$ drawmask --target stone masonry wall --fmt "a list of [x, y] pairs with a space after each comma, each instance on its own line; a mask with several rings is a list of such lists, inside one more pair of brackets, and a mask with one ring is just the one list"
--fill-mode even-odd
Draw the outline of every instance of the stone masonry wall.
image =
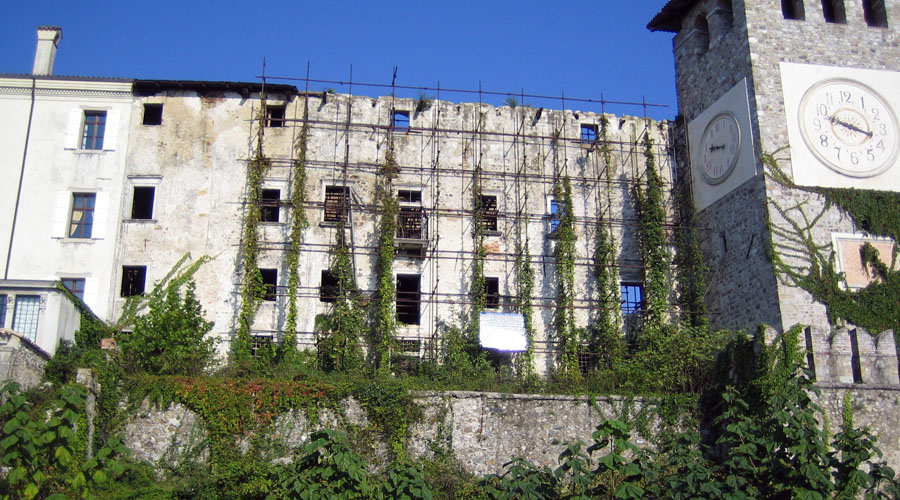
[[0, 329], [0, 383], [8, 379], [17, 383], [24, 389], [35, 387], [41, 383], [45, 366], [50, 356], [39, 348], [13, 331], [5, 329]]

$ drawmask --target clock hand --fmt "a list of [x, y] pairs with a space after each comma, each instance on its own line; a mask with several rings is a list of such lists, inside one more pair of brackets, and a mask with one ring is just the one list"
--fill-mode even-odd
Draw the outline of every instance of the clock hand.
[[724, 143], [723, 145], [717, 145], [719, 146], [713, 145], [712, 144], [709, 148], [709, 151], [712, 152], [712, 151], [725, 148], [725, 147]]
[[839, 119], [834, 116], [830, 116], [832, 117], [828, 117], [828, 120], [835, 124], [841, 125], [850, 130], [863, 134], [871, 139], [874, 134], [870, 131], [865, 131], [858, 127], [852, 124]]

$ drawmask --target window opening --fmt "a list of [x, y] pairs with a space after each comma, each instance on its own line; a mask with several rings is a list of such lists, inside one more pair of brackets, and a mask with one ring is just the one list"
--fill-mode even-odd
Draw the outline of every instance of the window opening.
[[400, 130], [408, 130], [410, 123], [409, 111], [393, 111], [391, 115], [391, 125], [393, 129]]
[[321, 274], [319, 296], [320, 302], [330, 303], [335, 302], [339, 294], [339, 285], [337, 279], [330, 270], [322, 270]]
[[267, 127], [284, 127], [285, 123], [285, 113], [286, 107], [283, 105], [267, 105], [266, 110], [267, 117], [266, 124]]
[[84, 122], [82, 138], [82, 149], [89, 150], [102, 150], [107, 111], [84, 111]]
[[262, 279], [262, 284], [264, 288], [262, 300], [267, 301], [275, 301], [277, 296], [277, 269], [259, 269]]
[[84, 300], [84, 296], [85, 278], [62, 278], [61, 282], [64, 287], [81, 300]]
[[5, 324], [7, 308], [7, 295], [0, 295], [0, 328], [5, 328]]
[[404, 339], [400, 339], [400, 351], [406, 353], [413, 353], [417, 354], [420, 352], [421, 340]]
[[805, 14], [803, 0], [782, 0], [782, 4], [783, 18], [791, 20], [805, 20]]
[[708, 51], [710, 42], [709, 33], [709, 26], [705, 14], [700, 13], [695, 20], [695, 31], [697, 39], [697, 53], [702, 54]]
[[861, 362], [858, 343], [857, 333], [857, 329], [851, 329], [849, 333], [851, 348], [851, 361], [853, 381], [854, 384], [858, 384], [863, 383], [863, 380], [861, 366]]
[[422, 199], [422, 195], [421, 191], [415, 190], [398, 190], [398, 201], [401, 203], [421, 203]]
[[846, 23], [846, 18], [843, 0], [822, 0], [823, 14], [826, 22], [831, 23]]
[[864, 17], [867, 24], [872, 27], [888, 27], [887, 17], [884, 0], [863, 0]]
[[256, 357], [270, 349], [273, 342], [273, 338], [272, 335], [252, 335], [250, 345], [251, 356]]
[[123, 266], [122, 281], [120, 295], [122, 297], [129, 297], [143, 294], [145, 290], [146, 272], [146, 266]]
[[15, 300], [15, 305], [12, 329], [18, 333], [24, 336], [34, 343], [36, 337], [40, 308], [40, 296], [18, 295]]
[[419, 310], [420, 302], [420, 275], [397, 275], [397, 295], [396, 304], [397, 318], [400, 323], [410, 325], [416, 325], [420, 324], [420, 314]]
[[481, 198], [482, 220], [482, 226], [485, 231], [497, 231], [498, 223], [498, 203], [497, 196], [489, 195], [483, 195]]
[[485, 308], [490, 309], [498, 309], [500, 306], [499, 277], [485, 277]]
[[149, 220], [153, 218], [153, 208], [155, 193], [155, 187], [151, 186], [135, 186], [133, 190], [133, 194], [131, 218], [138, 220]]
[[632, 332], [641, 326], [644, 307], [644, 298], [643, 285], [640, 283], [621, 283], [620, 289], [621, 305], [621, 310], [627, 331]]
[[560, 218], [562, 206], [555, 198], [551, 197], [549, 200], [550, 231], [551, 235], [555, 234], [560, 224], [561, 220]]
[[261, 193], [260, 213], [261, 211], [260, 220], [262, 222], [279, 222], [279, 216], [280, 210], [279, 206], [280, 202], [280, 189], [263, 189]]
[[148, 104], [143, 104], [143, 116], [142, 125], [148, 126], [157, 125], [161, 125], [162, 119], [163, 104]]
[[598, 133], [598, 129], [596, 124], [581, 124], [581, 143], [592, 144], [597, 141]]
[[806, 350], [807, 364], [809, 371], [811, 380], [816, 381], [816, 369], [814, 355], [812, 335], [811, 328], [809, 327], [804, 328], [804, 333]]
[[346, 222], [350, 206], [349, 201], [349, 186], [325, 186], [324, 222]]
[[726, 27], [730, 29], [733, 25], [733, 13], [732, 0], [716, 0], [716, 6], [719, 10], [721, 14], [723, 23]]
[[73, 202], [68, 236], [71, 238], [91, 238], [96, 195], [95, 193], [73, 193]]
[[424, 239], [426, 233], [425, 216], [424, 208], [421, 206], [422, 194], [420, 190], [398, 190], [398, 199], [401, 204], [398, 213], [397, 237], [403, 239]]

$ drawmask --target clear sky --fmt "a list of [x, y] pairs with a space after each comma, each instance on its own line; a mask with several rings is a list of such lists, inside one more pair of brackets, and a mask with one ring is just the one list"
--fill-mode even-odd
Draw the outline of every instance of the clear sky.
[[[645, 26], [666, 0], [586, 1], [565, 0], [425, 1], [304, 1], [168, 0], [147, 1], [51, 0], [5, 0], [0, 18], [0, 73], [31, 73], [38, 25], [62, 26], [63, 36], [56, 62], [54, 74], [154, 79], [257, 81], [266, 58], [266, 76], [304, 78], [309, 64], [311, 79], [349, 81], [351, 68], [354, 82], [390, 84], [394, 66], [398, 67], [397, 85], [466, 89], [531, 94], [662, 104], [668, 108], [648, 108], [648, 117], [673, 118], [677, 113], [670, 33], [650, 33]], [[607, 113], [642, 115], [642, 107], [607, 105]], [[453, 101], [478, 101], [479, 95], [441, 92], [440, 98]], [[353, 86], [353, 94], [388, 95], [391, 89]], [[525, 97], [525, 104], [561, 109], [562, 102]], [[345, 85], [313, 82], [309, 90], [349, 91]], [[599, 112], [600, 105], [568, 101], [565, 107]], [[497, 104], [503, 96], [484, 96], [483, 100]], [[279, 83], [291, 83], [303, 89], [305, 82], [270, 80]], [[397, 95], [416, 96], [419, 91], [404, 91]]]

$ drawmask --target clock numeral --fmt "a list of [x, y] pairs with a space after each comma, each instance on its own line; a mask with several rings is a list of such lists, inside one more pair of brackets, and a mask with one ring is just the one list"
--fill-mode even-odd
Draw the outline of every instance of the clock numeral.
[[817, 115], [820, 116], [828, 116], [828, 106], [825, 104], [821, 104], [817, 106]]
[[841, 148], [836, 146], [836, 147], [832, 148], [835, 149], [837, 151], [836, 156], [837, 160], [840, 161], [840, 158]]
[[828, 137], [826, 134], [822, 134], [821, 136], [820, 134], [820, 142], [821, 146], [826, 147], [828, 147]]
[[866, 156], [868, 161], [873, 161], [875, 160], [875, 156], [872, 149], [867, 149]]
[[844, 103], [851, 103], [851, 93], [848, 91], [842, 91], [840, 92], [841, 98], [841, 102]]
[[883, 145], [883, 140], [879, 140], [878, 145], [877, 143], [876, 148], [880, 149], [883, 151], [885, 150], [884, 143]]
[[881, 123], [880, 125], [879, 123], [880, 133], [882, 136], [887, 135], [887, 128], [885, 123]]
[[861, 105], [860, 106], [864, 112], [866, 109], [864, 100], [864, 96], [862, 96], [860, 97], [860, 101]]
[[852, 164], [856, 165], [859, 163], [859, 159], [857, 156], [856, 152], [851, 152], [850, 156], [850, 160]]
[[813, 123], [816, 130], [819, 131], [821, 130], [822, 124], [821, 120], [818, 118], [817, 118], [813, 120]]
[[873, 115], [873, 119], [877, 121], [878, 119], [879, 121], [879, 110], [876, 108], [872, 108], [871, 110]]

